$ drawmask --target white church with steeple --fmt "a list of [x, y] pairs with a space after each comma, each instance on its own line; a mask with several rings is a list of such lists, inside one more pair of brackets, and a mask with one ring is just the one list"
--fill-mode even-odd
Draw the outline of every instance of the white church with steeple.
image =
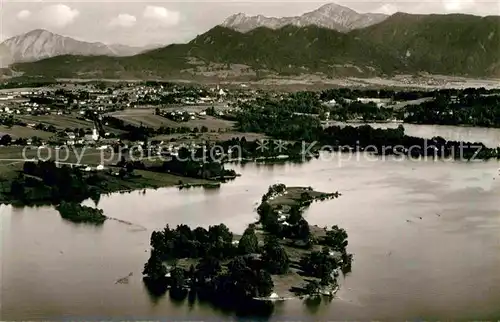
[[85, 141], [89, 142], [91, 141], [95, 142], [99, 140], [99, 135], [97, 130], [95, 126], [94, 125], [92, 132], [92, 134], [86, 134], [84, 138], [85, 140]]

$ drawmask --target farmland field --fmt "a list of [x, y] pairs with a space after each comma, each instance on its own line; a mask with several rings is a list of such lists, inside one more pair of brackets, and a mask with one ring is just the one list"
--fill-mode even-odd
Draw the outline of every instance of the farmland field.
[[158, 128], [162, 126], [169, 127], [177, 127], [179, 123], [170, 120], [161, 116], [154, 115], [154, 109], [130, 109], [128, 110], [120, 111], [108, 114], [129, 124], [136, 126], [142, 125], [148, 127], [154, 128]]
[[137, 126], [143, 125], [147, 127], [158, 128], [162, 126], [167, 127], [181, 127], [198, 128], [205, 126], [210, 130], [218, 131], [220, 129], [225, 130], [229, 130], [234, 127], [234, 123], [229, 121], [224, 120], [209, 116], [202, 116], [186, 122], [176, 122], [161, 116], [154, 114], [154, 109], [127, 109], [129, 110], [120, 111], [108, 114], [127, 123]]
[[[55, 126], [59, 130], [63, 130], [67, 128], [73, 129], [76, 128], [91, 129], [95, 126], [93, 122], [79, 119], [77, 119], [77, 115], [40, 115], [38, 116], [24, 115], [19, 118], [25, 122], [30, 123], [42, 123], [47, 125], [51, 125]], [[124, 132], [122, 131], [108, 126], [104, 126], [104, 129], [108, 132], [119, 134]]]
[[229, 121], [220, 119], [210, 116], [203, 116], [194, 120], [190, 120], [184, 124], [187, 124], [184, 126], [193, 127], [200, 127], [205, 126], [210, 130], [216, 130], [216, 131], [220, 129], [225, 130], [230, 130], [234, 128], [234, 122]]
[[60, 115], [40, 115], [36, 116], [28, 115], [24, 115], [18, 118], [28, 123], [41, 123], [54, 126], [59, 129], [72, 128], [93, 128], [93, 122], [82, 120], [77, 119], [76, 116]]
[[38, 130], [27, 127], [19, 126], [14, 126], [10, 127], [10, 128], [6, 126], [0, 125], [0, 132], [3, 133], [9, 134], [12, 138], [30, 138], [36, 136], [43, 139], [47, 139], [54, 135], [54, 133]]

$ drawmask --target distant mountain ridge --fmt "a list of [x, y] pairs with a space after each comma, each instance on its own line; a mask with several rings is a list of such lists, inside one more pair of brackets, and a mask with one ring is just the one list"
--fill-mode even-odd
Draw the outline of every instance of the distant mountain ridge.
[[364, 77], [427, 73], [433, 74], [478, 77], [500, 77], [500, 16], [483, 17], [463, 14], [435, 15], [417, 15], [396, 13], [382, 22], [365, 28], [344, 32], [314, 26], [300, 27], [289, 25], [276, 29], [260, 27], [244, 33], [220, 26], [215, 27], [186, 44], [172, 45], [129, 57], [83, 56], [60, 56], [32, 63], [15, 64], [12, 69], [27, 76], [46, 76], [66, 78], [142, 78], [185, 77], [212, 75], [224, 75], [223, 70], [233, 70], [232, 65], [245, 66], [255, 72], [254, 76], [267, 75], [291, 75], [318, 74], [328, 77], [356, 76]]
[[121, 45], [108, 45], [98, 42], [89, 42], [81, 41], [68, 37], [59, 35], [43, 29], [36, 29], [21, 35], [15, 36], [6, 40], [1, 45], [2, 65], [18, 62], [30, 62], [62, 55], [100, 56], [100, 55], [111, 56], [128, 56], [137, 54], [145, 50], [144, 48]]
[[260, 27], [266, 27], [272, 29], [278, 29], [287, 25], [291, 25], [299, 27], [309, 26], [313, 25], [324, 28], [331, 29], [341, 32], [347, 32], [356, 29], [364, 28], [382, 22], [390, 16], [384, 14], [372, 13], [361, 14], [349, 8], [332, 3], [322, 6], [314, 11], [308, 12], [300, 16], [276, 18], [277, 17], [267, 17], [262, 15], [252, 16], [248, 16], [242, 13], [235, 14], [227, 18], [221, 25], [221, 26], [233, 29], [242, 32], [247, 32]]

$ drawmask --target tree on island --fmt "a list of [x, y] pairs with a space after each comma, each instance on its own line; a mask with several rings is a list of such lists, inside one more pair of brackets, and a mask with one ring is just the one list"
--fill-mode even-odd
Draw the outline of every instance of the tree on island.
[[169, 280], [168, 284], [171, 290], [178, 292], [179, 291], [183, 290], [185, 285], [185, 274], [184, 270], [178, 267], [175, 267], [170, 270], [170, 275], [168, 279]]
[[145, 265], [143, 272], [144, 278], [152, 282], [158, 282], [164, 280], [167, 273], [167, 269], [163, 264], [159, 253], [154, 251], [153, 251], [149, 259]]
[[238, 252], [243, 255], [248, 254], [257, 253], [258, 251], [258, 239], [255, 233], [255, 231], [252, 227], [248, 227], [245, 231], [238, 243]]
[[324, 240], [325, 245], [326, 245], [332, 248], [333, 250], [341, 252], [345, 250], [348, 244], [348, 239], [347, 241], [348, 235], [344, 228], [340, 228], [336, 225], [331, 227], [333, 228], [332, 229], [327, 231]]
[[232, 243], [233, 237], [233, 235], [227, 226], [223, 224], [218, 224], [220, 225], [210, 226], [208, 232], [210, 237], [210, 241], [214, 242], [218, 242], [222, 241], [223, 242]]
[[309, 201], [311, 198], [309, 194], [310, 193], [304, 192], [302, 192], [300, 197], [300, 201], [301, 203], [305, 203]]
[[306, 241], [310, 238], [311, 234], [309, 224], [306, 220], [302, 218], [297, 224], [294, 228], [295, 228], [295, 234], [297, 239], [305, 240]]
[[275, 274], [283, 274], [287, 273], [289, 268], [290, 260], [284, 248], [280, 243], [278, 238], [272, 235], [268, 235], [266, 238], [264, 247], [263, 260], [266, 264], [268, 269], [270, 273]]
[[257, 281], [256, 285], [257, 291], [257, 296], [262, 297], [270, 296], [274, 288], [274, 283], [273, 283], [271, 275], [267, 271], [263, 270], [259, 270], [257, 273]]
[[329, 280], [334, 270], [338, 267], [338, 263], [334, 257], [330, 255], [330, 250], [328, 247], [324, 247], [322, 251], [314, 251], [306, 255], [301, 258], [299, 263], [301, 268], [303, 272], [310, 276], [318, 278], [325, 280]]
[[210, 280], [214, 278], [214, 277], [218, 275], [222, 268], [221, 264], [219, 260], [213, 257], [207, 257], [200, 260], [200, 261], [196, 267], [195, 278], [198, 283], [205, 284], [206, 280]]
[[237, 257], [228, 264], [228, 274], [222, 278], [223, 284], [227, 291], [237, 297], [250, 299], [256, 297], [265, 297], [270, 295], [274, 286], [270, 275], [267, 271], [254, 269], [248, 266], [247, 263], [243, 257]]
[[298, 224], [301, 219], [303, 219], [300, 209], [301, 208], [297, 205], [293, 205], [290, 210], [289, 213], [289, 218], [288, 216], [287, 221], [290, 225], [294, 225]]
[[304, 289], [306, 294], [315, 295], [313, 294], [318, 294], [321, 288], [321, 286], [319, 282], [315, 280], [310, 280], [306, 285]]
[[279, 219], [277, 212], [273, 210], [272, 206], [270, 206], [267, 202], [263, 202], [261, 206], [259, 207], [258, 212], [260, 217], [260, 221], [262, 225], [264, 230], [268, 233], [277, 236], [281, 236], [284, 227], [280, 224]]
[[81, 205], [76, 203], [62, 201], [56, 208], [59, 212], [62, 218], [77, 223], [89, 223], [98, 225], [103, 223], [108, 218], [103, 214], [103, 210], [99, 209]]

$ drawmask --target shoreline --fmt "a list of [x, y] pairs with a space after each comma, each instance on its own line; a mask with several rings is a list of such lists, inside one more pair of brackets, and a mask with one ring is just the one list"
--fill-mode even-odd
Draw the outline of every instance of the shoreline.
[[260, 297], [254, 298], [252, 299], [258, 301], [271, 302], [277, 302], [295, 300], [308, 300], [306, 299], [321, 297], [321, 296], [334, 297], [339, 290], [341, 288], [338, 286], [334, 288], [328, 294], [321, 292], [317, 294], [311, 294], [301, 295], [286, 297], [271, 297], [273, 296], [265, 297]]

